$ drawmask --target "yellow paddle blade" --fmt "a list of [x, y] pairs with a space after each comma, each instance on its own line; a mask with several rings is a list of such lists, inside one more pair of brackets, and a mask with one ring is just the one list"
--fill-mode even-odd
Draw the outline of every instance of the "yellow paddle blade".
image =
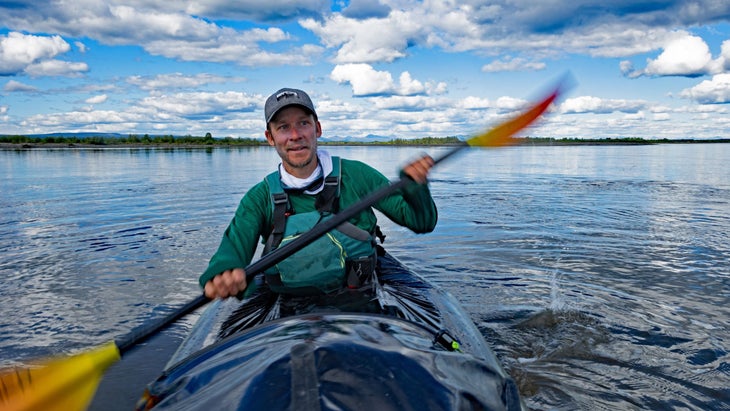
[[516, 143], [517, 141], [513, 136], [518, 132], [526, 127], [540, 116], [560, 94], [560, 88], [556, 88], [551, 94], [530, 108], [530, 109], [516, 117], [500, 124], [488, 131], [480, 135], [474, 137], [466, 141], [469, 146], [488, 147], [498, 147]]
[[115, 342], [110, 342], [93, 350], [67, 357], [57, 358], [40, 363], [36, 366], [27, 368], [15, 367], [10, 369], [0, 370], [0, 410], [7, 411], [41, 411], [65, 411], [86, 410], [106, 369], [120, 359], [120, 354]]

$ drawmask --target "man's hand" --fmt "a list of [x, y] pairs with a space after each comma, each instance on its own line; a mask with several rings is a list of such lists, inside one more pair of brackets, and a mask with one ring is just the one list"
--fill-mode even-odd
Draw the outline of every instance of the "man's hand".
[[236, 268], [231, 270], [227, 270], [216, 276], [205, 284], [204, 290], [205, 296], [211, 299], [220, 298], [226, 298], [237, 295], [246, 289], [247, 285], [245, 271], [241, 268]]
[[403, 172], [416, 182], [420, 184], [425, 184], [427, 181], [428, 174], [430, 170], [434, 165], [434, 161], [432, 157], [428, 155], [424, 155], [424, 156], [418, 159], [406, 166], [403, 170]]

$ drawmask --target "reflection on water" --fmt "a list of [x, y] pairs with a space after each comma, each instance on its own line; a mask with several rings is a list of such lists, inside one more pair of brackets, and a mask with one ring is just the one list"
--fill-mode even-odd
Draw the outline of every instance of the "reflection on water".
[[[588, 147], [516, 147], [468, 152], [435, 170], [431, 185], [441, 218], [434, 234], [416, 235], [381, 219], [390, 252], [459, 298], [516, 381], [528, 405], [536, 409], [727, 409], [730, 399], [730, 355], [728, 351], [730, 308], [730, 172], [724, 164], [730, 153], [728, 144]], [[200, 291], [197, 281], [243, 193], [275, 167], [275, 153], [267, 148], [225, 150], [70, 150], [0, 151], [0, 275], [4, 278], [0, 296], [0, 361], [7, 363], [85, 348], [116, 338], [194, 298]], [[156, 376], [196, 318], [192, 315], [126, 357], [108, 372], [91, 409], [130, 409], [146, 383]], [[401, 165], [424, 150], [415, 148], [333, 147], [331, 152], [372, 163], [392, 179]]]

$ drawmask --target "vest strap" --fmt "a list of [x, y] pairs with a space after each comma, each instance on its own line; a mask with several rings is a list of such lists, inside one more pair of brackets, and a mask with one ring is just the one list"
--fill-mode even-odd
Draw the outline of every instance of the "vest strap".
[[263, 252], [266, 253], [276, 248], [280, 244], [283, 239], [286, 223], [286, 216], [289, 205], [288, 196], [284, 191], [277, 193], [272, 193], [272, 200], [274, 208], [273, 217], [273, 224], [272, 231], [267, 240]]

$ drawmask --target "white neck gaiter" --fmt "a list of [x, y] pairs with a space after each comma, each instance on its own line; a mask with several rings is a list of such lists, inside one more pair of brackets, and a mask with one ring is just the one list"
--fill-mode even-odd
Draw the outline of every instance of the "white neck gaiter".
[[[316, 194], [322, 191], [324, 186], [323, 181], [323, 177], [329, 175], [332, 171], [332, 160], [330, 154], [325, 151], [318, 150], [317, 156], [318, 158], [318, 167], [311, 175], [304, 179], [296, 177], [288, 173], [284, 168], [282, 164], [279, 164], [279, 172], [281, 182], [284, 188], [298, 189], [307, 188], [303, 193], [310, 194]], [[322, 179], [322, 181], [315, 187], [307, 187], [319, 179]]]

